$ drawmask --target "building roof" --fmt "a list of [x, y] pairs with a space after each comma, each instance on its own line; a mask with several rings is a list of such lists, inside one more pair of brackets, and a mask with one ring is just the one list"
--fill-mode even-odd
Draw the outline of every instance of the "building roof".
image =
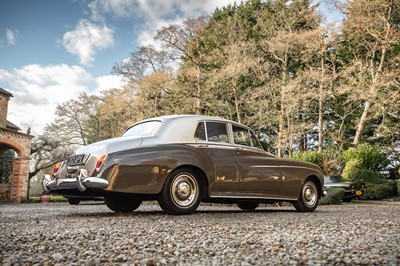
[[13, 95], [9, 92], [0, 87], [0, 94], [1, 94], [5, 95], [9, 97], [13, 97]]
[[20, 128], [11, 122], [7, 120], [6, 123], [6, 128], [9, 129], [18, 131], [22, 130]]

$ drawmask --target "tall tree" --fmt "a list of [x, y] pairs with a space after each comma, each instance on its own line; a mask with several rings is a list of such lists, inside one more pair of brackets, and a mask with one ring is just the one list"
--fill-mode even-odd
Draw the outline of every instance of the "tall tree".
[[161, 28], [157, 33], [155, 39], [160, 40], [165, 48], [170, 50], [174, 60], [181, 63], [180, 75], [183, 75], [184, 84], [191, 93], [190, 93], [195, 100], [195, 114], [203, 114], [203, 78], [204, 68], [206, 63], [205, 46], [203, 41], [205, 28], [207, 24], [207, 17], [201, 16], [196, 19], [187, 19], [181, 24], [174, 24]]
[[398, 105], [400, 98], [399, 91], [400, 89], [399, 78], [400, 71], [397, 65], [400, 60], [400, 2], [397, 0], [381, 0], [371, 1], [355, 0], [347, 2], [346, 7], [346, 18], [343, 22], [343, 33], [342, 37], [343, 41], [342, 50], [343, 56], [342, 60], [347, 63], [347, 84], [352, 87], [359, 100], [359, 103], [363, 105], [363, 110], [358, 120], [353, 141], [353, 145], [358, 145], [360, 142], [368, 122], [375, 117], [384, 115], [391, 116], [399, 116], [398, 109], [394, 113], [389, 111], [393, 105]]

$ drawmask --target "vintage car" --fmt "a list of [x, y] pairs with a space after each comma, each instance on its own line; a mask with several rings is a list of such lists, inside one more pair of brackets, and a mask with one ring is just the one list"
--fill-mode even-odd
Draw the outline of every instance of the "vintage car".
[[344, 190], [344, 195], [342, 199], [343, 202], [350, 202], [354, 199], [357, 199], [363, 196], [366, 192], [366, 186], [364, 182], [356, 182], [354, 183], [345, 181], [342, 176], [324, 176], [324, 189], [326, 190], [329, 188], [343, 188]]
[[45, 177], [43, 182], [44, 190], [53, 194], [63, 195], [68, 198], [103, 197], [107, 207], [116, 212], [130, 212], [138, 208], [144, 200], [157, 200], [162, 209], [169, 214], [190, 214], [196, 210], [200, 202], [226, 203], [237, 204], [242, 210], [255, 210], [260, 203], [268, 203], [284, 201], [291, 202], [297, 211], [310, 212], [315, 210], [323, 193], [324, 180], [321, 170], [313, 164], [279, 158], [264, 151], [252, 129], [232, 121], [215, 117], [190, 115], [175, 115], [148, 119], [137, 123], [128, 128], [120, 137], [91, 144], [80, 148], [67, 161], [63, 162], [53, 175]]

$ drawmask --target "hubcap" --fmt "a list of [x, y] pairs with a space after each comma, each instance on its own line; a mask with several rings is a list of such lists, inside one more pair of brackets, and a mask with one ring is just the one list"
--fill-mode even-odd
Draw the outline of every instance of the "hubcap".
[[173, 202], [174, 201], [178, 206], [183, 207], [189, 207], [197, 200], [198, 196], [198, 185], [196, 179], [192, 176], [186, 173], [182, 173], [175, 177], [172, 184], [171, 189]]
[[315, 183], [309, 182], [308, 182], [304, 185], [303, 190], [303, 196], [304, 204], [308, 207], [314, 207], [317, 202], [318, 197], [318, 193], [317, 189], [314, 184]]

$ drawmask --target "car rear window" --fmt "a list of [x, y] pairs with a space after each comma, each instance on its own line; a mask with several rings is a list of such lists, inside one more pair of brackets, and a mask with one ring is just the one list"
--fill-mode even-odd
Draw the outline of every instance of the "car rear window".
[[122, 136], [128, 136], [141, 137], [150, 136], [154, 135], [160, 126], [162, 122], [157, 120], [155, 121], [150, 121], [141, 123], [133, 126], [125, 131]]

